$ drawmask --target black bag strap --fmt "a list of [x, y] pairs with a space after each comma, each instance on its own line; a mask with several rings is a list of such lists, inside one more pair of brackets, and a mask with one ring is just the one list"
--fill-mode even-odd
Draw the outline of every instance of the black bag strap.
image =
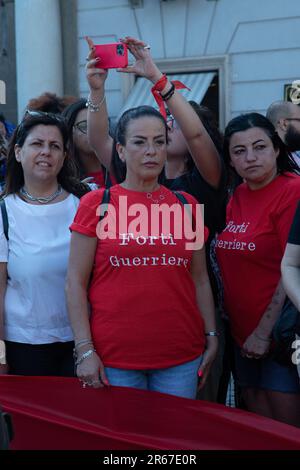
[[179, 201], [183, 204], [188, 204], [188, 202], [184, 195], [181, 193], [177, 191], [173, 191], [173, 192]]
[[106, 168], [104, 169], [105, 175], [105, 188], [109, 189], [112, 185], [112, 183], [109, 172]]
[[3, 228], [6, 239], [9, 240], [8, 231], [9, 226], [8, 223], [8, 218], [6, 206], [5, 201], [2, 197], [0, 200], [1, 215], [2, 213]]
[[[177, 191], [173, 191], [173, 192], [179, 201], [184, 205], [189, 203], [186, 198], [182, 193]], [[192, 213], [190, 213], [190, 214], [192, 221], [192, 227], [194, 231], [196, 226], [195, 221], [194, 214]]]
[[103, 209], [101, 209], [101, 213], [100, 215], [99, 222], [101, 222], [105, 216], [107, 212], [108, 207], [107, 207], [110, 200], [110, 189], [108, 188], [104, 190], [104, 192], [102, 200], [100, 204], [100, 206], [103, 206]]

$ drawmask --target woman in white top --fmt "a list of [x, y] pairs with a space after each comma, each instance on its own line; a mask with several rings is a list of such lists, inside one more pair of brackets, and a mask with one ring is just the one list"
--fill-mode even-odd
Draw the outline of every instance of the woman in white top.
[[8, 223], [0, 215], [0, 348], [1, 354], [0, 373], [7, 373], [25, 375], [73, 375], [73, 337], [67, 314], [64, 290], [70, 239], [69, 227], [74, 217], [81, 196], [89, 190], [76, 177], [75, 165], [67, 154], [68, 134], [64, 119], [58, 115], [48, 113], [27, 111], [23, 120], [16, 130], [9, 148], [7, 164], [7, 178], [4, 193], [4, 200]]

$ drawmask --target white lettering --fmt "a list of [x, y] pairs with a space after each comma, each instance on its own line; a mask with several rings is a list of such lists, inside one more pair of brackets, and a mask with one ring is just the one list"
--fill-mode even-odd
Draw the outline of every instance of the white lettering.
[[188, 267], [188, 259], [184, 258], [179, 258], [171, 256], [167, 258], [166, 254], [163, 254], [159, 257], [136, 257], [132, 258], [124, 257], [110, 256], [110, 264], [114, 267], [121, 267], [142, 266], [181, 266]]
[[147, 237], [143, 236], [138, 236], [136, 239], [137, 244], [140, 245], [145, 245], [147, 241]]
[[120, 265], [117, 257], [115, 256], [111, 256], [110, 258], [110, 262], [113, 267], [119, 267]]
[[244, 242], [240, 242], [235, 239], [233, 241], [223, 240], [217, 240], [216, 243], [216, 247], [231, 250], [237, 250], [244, 251], [248, 250], [250, 251], [254, 251], [256, 250], [256, 246], [254, 242], [250, 242], [248, 243]]

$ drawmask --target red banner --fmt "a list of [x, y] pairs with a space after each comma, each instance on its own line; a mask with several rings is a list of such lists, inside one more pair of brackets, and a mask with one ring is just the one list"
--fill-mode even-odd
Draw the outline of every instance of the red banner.
[[207, 402], [185, 399], [157, 393], [118, 387], [111, 387], [103, 389], [82, 388], [78, 380], [70, 378], [41, 377], [0, 376], [0, 404], [12, 415], [15, 434], [10, 449], [87, 450], [137, 449], [208, 450], [216, 449], [233, 450], [280, 449], [285, 450], [300, 449], [300, 430], [296, 428], [246, 412]]

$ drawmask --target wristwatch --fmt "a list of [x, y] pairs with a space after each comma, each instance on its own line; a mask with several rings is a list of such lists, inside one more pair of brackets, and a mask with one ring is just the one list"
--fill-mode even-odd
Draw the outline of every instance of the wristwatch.
[[6, 353], [5, 342], [2, 340], [0, 340], [0, 365], [5, 365], [6, 363]]

